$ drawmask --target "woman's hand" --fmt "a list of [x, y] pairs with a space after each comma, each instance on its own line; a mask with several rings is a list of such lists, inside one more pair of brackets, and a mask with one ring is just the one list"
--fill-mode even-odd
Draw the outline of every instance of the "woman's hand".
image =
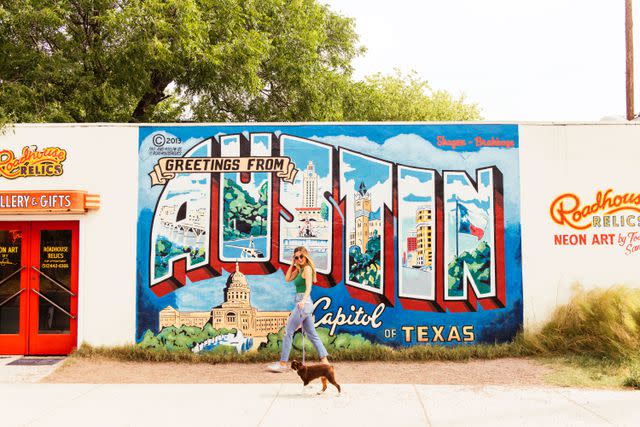
[[285, 275], [285, 281], [288, 282], [294, 280], [297, 275], [299, 269], [296, 263], [295, 256], [292, 259], [291, 263]]
[[305, 304], [304, 300], [302, 300], [297, 303], [297, 307], [301, 310], [303, 310]]

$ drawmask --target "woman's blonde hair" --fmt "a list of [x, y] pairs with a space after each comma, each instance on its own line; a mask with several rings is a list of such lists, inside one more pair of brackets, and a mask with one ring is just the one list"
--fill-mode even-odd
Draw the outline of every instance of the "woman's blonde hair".
[[312, 282], [315, 283], [317, 282], [317, 277], [315, 265], [308, 251], [304, 246], [299, 246], [301, 247], [296, 247], [294, 250], [294, 255], [299, 252], [304, 256], [307, 260], [308, 265], [311, 267], [312, 273]]

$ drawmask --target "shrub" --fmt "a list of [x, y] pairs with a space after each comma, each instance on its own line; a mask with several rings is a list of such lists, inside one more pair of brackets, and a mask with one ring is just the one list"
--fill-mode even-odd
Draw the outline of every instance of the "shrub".
[[617, 286], [607, 289], [597, 289], [586, 291], [578, 287], [574, 288], [574, 294], [569, 303], [557, 308], [548, 322], [537, 333], [525, 335], [524, 344], [534, 353], [542, 355], [559, 355], [568, 354], [583, 355], [618, 362], [637, 358], [640, 347], [640, 290]]
[[629, 376], [624, 380], [623, 385], [627, 387], [631, 387], [633, 388], [640, 389], [640, 366], [634, 366], [631, 370]]

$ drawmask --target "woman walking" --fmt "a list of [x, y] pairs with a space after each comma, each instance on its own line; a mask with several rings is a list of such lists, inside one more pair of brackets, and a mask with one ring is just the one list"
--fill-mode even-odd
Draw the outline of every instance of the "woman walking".
[[268, 369], [273, 372], [284, 372], [287, 368], [287, 364], [292, 344], [293, 335], [296, 330], [301, 324], [307, 336], [314, 346], [320, 358], [321, 363], [329, 364], [327, 358], [328, 354], [315, 329], [312, 313], [313, 311], [313, 303], [310, 297], [311, 290], [313, 283], [317, 281], [315, 267], [314, 263], [305, 247], [297, 247], [294, 251], [292, 262], [285, 276], [285, 280], [290, 283], [293, 279], [296, 290], [295, 306], [286, 324], [280, 361], [269, 365]]

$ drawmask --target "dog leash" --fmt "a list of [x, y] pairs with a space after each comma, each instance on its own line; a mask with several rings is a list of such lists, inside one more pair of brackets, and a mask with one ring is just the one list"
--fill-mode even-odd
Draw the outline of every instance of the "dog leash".
[[[304, 328], [302, 324], [302, 323], [306, 317], [307, 316], [303, 317], [301, 316], [301, 322], [300, 326], [302, 337], [302, 363], [304, 366], [305, 362], [305, 337]], [[304, 313], [302, 309], [298, 308], [299, 312], [300, 310], [301, 315]]]
[[305, 362], [305, 339], [304, 328], [301, 328], [302, 338], [302, 363], [304, 366]]

